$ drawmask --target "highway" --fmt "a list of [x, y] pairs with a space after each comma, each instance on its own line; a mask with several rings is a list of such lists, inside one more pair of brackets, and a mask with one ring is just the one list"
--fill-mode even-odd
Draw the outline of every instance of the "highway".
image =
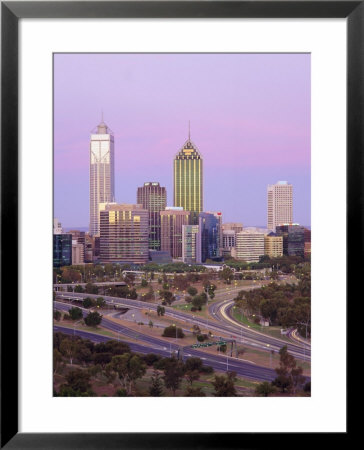
[[[216, 335], [227, 335], [233, 338], [240, 344], [249, 345], [261, 350], [268, 351], [273, 350], [277, 352], [283, 345], [287, 345], [289, 351], [294, 357], [306, 360], [310, 360], [310, 347], [301, 342], [289, 342], [258, 332], [240, 324], [223, 312], [226, 305], [232, 305], [232, 300], [228, 298], [229, 299], [213, 303], [209, 305], [209, 313], [216, 321], [209, 320], [198, 316], [194, 316], [189, 313], [177, 310], [171, 307], [165, 307], [165, 315], [184, 322], [190, 326], [194, 324], [211, 331]], [[158, 305], [141, 301], [108, 296], [102, 296], [107, 304], [123, 306], [136, 309], [148, 309], [156, 311]], [[58, 292], [57, 297], [63, 299], [77, 299], [81, 300], [86, 297], [95, 298], [100, 297], [100, 295], [92, 294], [67, 292], [69, 293]], [[242, 290], [237, 288], [232, 290], [229, 296], [235, 296], [236, 290]]]
[[[271, 381], [277, 376], [274, 370], [260, 366], [228, 356], [213, 355], [185, 347], [185, 352], [183, 355], [183, 360], [193, 357], [197, 357], [202, 359], [204, 364], [212, 366], [215, 370], [224, 372], [229, 371], [235, 371], [239, 376], [256, 381]], [[105, 342], [114, 338], [104, 336], [93, 332], [79, 330], [58, 325], [54, 325], [54, 331], [64, 333], [70, 335], [76, 335], [94, 342]], [[170, 357], [170, 352], [169, 348], [160, 344], [165, 344], [165, 341], [159, 341], [158, 347], [152, 348], [147, 345], [126, 341], [122, 341], [127, 343], [132, 351], [143, 354], [154, 353], [164, 357]], [[172, 352], [176, 352], [180, 346], [171, 343]], [[101, 324], [106, 327], [105, 323]], [[140, 335], [139, 339], [143, 336]]]

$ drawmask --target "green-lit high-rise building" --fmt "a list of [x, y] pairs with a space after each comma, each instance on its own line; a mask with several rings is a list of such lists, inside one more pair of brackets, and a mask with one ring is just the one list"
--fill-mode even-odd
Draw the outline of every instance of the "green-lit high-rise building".
[[203, 211], [203, 162], [202, 157], [195, 144], [191, 141], [189, 132], [189, 137], [181, 149], [176, 155], [174, 161], [174, 206], [181, 207], [186, 211], [190, 211], [190, 223], [193, 225], [198, 223], [198, 219], [199, 213]]

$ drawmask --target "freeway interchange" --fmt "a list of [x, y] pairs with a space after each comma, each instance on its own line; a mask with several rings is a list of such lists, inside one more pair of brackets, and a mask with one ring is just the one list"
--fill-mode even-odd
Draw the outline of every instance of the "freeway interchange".
[[[210, 330], [216, 335], [226, 336], [229, 340], [233, 339], [237, 343], [246, 345], [260, 350], [278, 352], [283, 345], [287, 345], [289, 351], [295, 358], [303, 360], [310, 361], [310, 345], [303, 340], [293, 339], [289, 341], [273, 337], [245, 326], [235, 320], [232, 313], [234, 289], [228, 293], [224, 293], [216, 296], [217, 300], [208, 306], [209, 319], [165, 306], [165, 316], [182, 322], [189, 326], [196, 325], [203, 329]], [[183, 350], [183, 359], [193, 356], [201, 358], [205, 363], [220, 371], [234, 371], [241, 376], [259, 381], [272, 381], [276, 376], [275, 370], [260, 366], [252, 362], [227, 355], [213, 354], [197, 349], [185, 346]], [[126, 337], [132, 350], [141, 353], [156, 353], [167, 358], [181, 350], [181, 346], [132, 329], [119, 322], [117, 323], [104, 315], [101, 325], [105, 328]], [[148, 309], [156, 311], [158, 305], [141, 301], [103, 295], [103, 299], [110, 306], [119, 308], [123, 307], [138, 310]], [[54, 303], [56, 309], [66, 311], [70, 308], [70, 303], [62, 303], [62, 301], [83, 301], [84, 297], [97, 298], [101, 295], [69, 292], [57, 292], [57, 299]], [[98, 342], [111, 338], [89, 331], [84, 331], [55, 325], [54, 330], [70, 334], [74, 334]], [[82, 308], [84, 315], [89, 311]], [[137, 344], [128, 340], [137, 340]]]

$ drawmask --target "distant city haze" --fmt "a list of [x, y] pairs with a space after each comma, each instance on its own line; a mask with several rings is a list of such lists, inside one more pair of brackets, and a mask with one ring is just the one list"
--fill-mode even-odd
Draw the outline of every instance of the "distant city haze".
[[284, 179], [293, 185], [293, 221], [310, 227], [310, 88], [310, 55], [306, 54], [55, 54], [54, 59], [54, 216], [58, 218], [64, 227], [89, 227], [89, 151], [91, 130], [101, 121], [101, 116], [115, 134], [115, 195], [117, 203], [136, 203], [137, 189], [147, 181], [156, 181], [167, 188], [167, 205], [173, 206], [173, 159], [188, 137], [188, 122], [191, 121], [191, 139], [202, 154], [204, 171], [204, 211], [222, 211], [223, 222], [241, 222], [246, 226], [267, 226], [267, 185]]

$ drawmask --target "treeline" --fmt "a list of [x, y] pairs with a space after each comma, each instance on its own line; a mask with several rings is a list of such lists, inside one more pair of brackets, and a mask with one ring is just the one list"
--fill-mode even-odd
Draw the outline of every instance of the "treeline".
[[230, 267], [236, 270], [257, 270], [271, 268], [282, 272], [287, 274], [292, 273], [295, 271], [296, 266], [311, 262], [310, 261], [310, 258], [304, 258], [300, 256], [292, 256], [284, 255], [280, 257], [272, 258], [266, 255], [260, 257], [260, 261], [255, 263], [254, 262], [248, 263], [244, 261], [230, 260], [226, 261], [225, 264]]
[[289, 284], [279, 285], [273, 282], [266, 286], [256, 289], [248, 291], [240, 291], [235, 299], [235, 306], [241, 308], [245, 315], [251, 317], [261, 317], [268, 321], [270, 325], [278, 325], [286, 328], [295, 326], [303, 337], [309, 337], [311, 332], [311, 288], [310, 273], [299, 274], [299, 282], [296, 284]]
[[[114, 396], [132, 396], [140, 394], [135, 383], [146, 374], [148, 368], [153, 370], [148, 389], [148, 395], [153, 396], [176, 395], [177, 390], [181, 389], [182, 380], [185, 380], [187, 386], [183, 392], [182, 396], [206, 396], [202, 389], [194, 384], [205, 374], [213, 374], [214, 371], [212, 367], [204, 365], [202, 359], [195, 357], [191, 357], [184, 362], [175, 358], [164, 358], [153, 353], [142, 355], [132, 352], [128, 344], [113, 340], [102, 343], [93, 343], [92, 341], [75, 336], [69, 336], [58, 332], [54, 334], [53, 347], [53, 366], [54, 374], [62, 376], [66, 381], [53, 391], [55, 396], [97, 396], [96, 392], [92, 388], [93, 384], [102, 385], [114, 385]], [[215, 375], [212, 383], [215, 396], [233, 396], [237, 395], [235, 388], [236, 375], [233, 371], [225, 376]]]
[[[83, 313], [81, 308], [77, 307], [73, 307], [68, 310], [68, 313], [63, 313], [63, 320], [76, 321], [81, 321], [86, 325], [90, 327], [97, 327], [101, 322], [103, 316], [96, 311], [91, 311], [83, 318]], [[62, 317], [62, 313], [58, 310], [54, 310], [53, 317], [56, 321], [60, 321]], [[89, 308], [97, 303], [92, 299], [85, 299], [86, 304], [85, 308]], [[104, 299], [100, 298], [96, 300], [101, 304], [105, 304]], [[99, 302], [102, 301], [103, 303]]]

